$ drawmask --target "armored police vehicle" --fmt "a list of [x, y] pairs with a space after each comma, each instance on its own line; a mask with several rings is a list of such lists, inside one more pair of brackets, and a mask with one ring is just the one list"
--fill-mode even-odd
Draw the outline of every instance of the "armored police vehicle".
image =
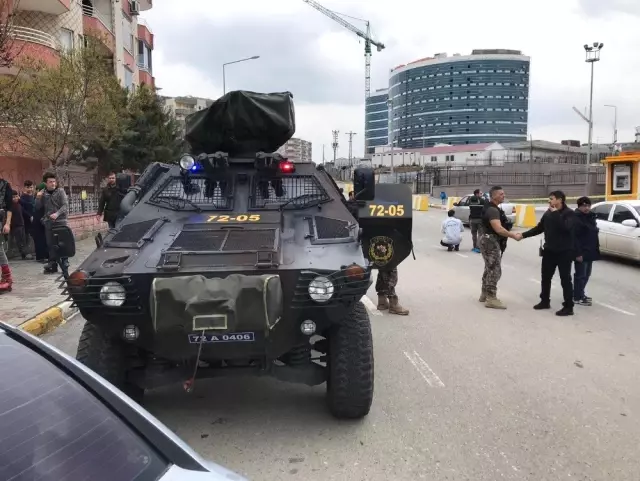
[[374, 365], [370, 319], [361, 300], [371, 285], [372, 269], [392, 269], [411, 253], [411, 189], [402, 185], [376, 185], [372, 169], [357, 168], [354, 177], [355, 201], [348, 201], [324, 168], [310, 163], [292, 163], [274, 151], [291, 137], [295, 129], [293, 102], [290, 93], [262, 94], [241, 91], [228, 93], [207, 109], [188, 117], [186, 138], [193, 149], [173, 165], [151, 164], [123, 198], [121, 216], [113, 230], [96, 238], [97, 248], [66, 281], [66, 291], [86, 320], [78, 348], [77, 358], [140, 402], [145, 389], [180, 381], [189, 392], [197, 378], [236, 375], [270, 375], [280, 380], [315, 385], [326, 383], [329, 412], [340, 418], [361, 418], [369, 413], [374, 390]]

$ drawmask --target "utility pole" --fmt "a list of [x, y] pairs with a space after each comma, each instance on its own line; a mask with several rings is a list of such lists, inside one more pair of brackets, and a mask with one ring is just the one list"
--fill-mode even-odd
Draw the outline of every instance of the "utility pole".
[[323, 144], [322, 147], [322, 163], [324, 166], [325, 162], [325, 144]]
[[332, 131], [333, 143], [332, 141], [333, 157], [334, 167], [338, 167], [334, 164], [336, 164], [337, 150], [339, 145], [338, 140], [339, 130], [334, 130]]
[[352, 148], [353, 136], [356, 135], [358, 135], [354, 132], [350, 131], [345, 134], [349, 136], [349, 148], [348, 153], [349, 165], [351, 168], [352, 164]]
[[615, 150], [615, 146], [617, 143], [617, 131], [618, 133], [617, 126], [617, 106], [608, 104], [604, 106], [606, 107], [613, 108], [614, 110], [614, 121], [613, 128], [614, 126], [613, 141], [612, 150]]

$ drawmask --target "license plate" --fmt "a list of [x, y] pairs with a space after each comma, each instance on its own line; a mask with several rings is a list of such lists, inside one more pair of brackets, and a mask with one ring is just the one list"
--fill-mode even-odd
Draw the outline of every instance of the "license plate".
[[189, 342], [193, 344], [208, 343], [218, 343], [241, 342], [255, 342], [255, 333], [251, 332], [241, 332], [239, 333], [217, 334], [189, 334], [188, 336]]

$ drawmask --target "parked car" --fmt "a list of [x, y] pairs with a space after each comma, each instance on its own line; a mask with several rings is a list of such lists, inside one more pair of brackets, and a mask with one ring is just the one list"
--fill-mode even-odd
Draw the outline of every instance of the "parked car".
[[[465, 225], [469, 225], [469, 212], [470, 214], [469, 200], [473, 195], [473, 193], [462, 198], [457, 202], [452, 205], [455, 207], [455, 217], [461, 220]], [[510, 221], [515, 223], [516, 215], [516, 209], [514, 204], [509, 203], [507, 199], [499, 206], [505, 213]], [[483, 196], [486, 202], [490, 200], [487, 192]]]
[[596, 220], [599, 230], [600, 252], [604, 254], [635, 260], [640, 260], [640, 200], [629, 200], [627, 201], [619, 201], [601, 202], [593, 205], [592, 210], [596, 215]]
[[9, 325], [0, 322], [0, 404], [0, 479], [18, 481], [32, 479], [47, 481], [89, 479], [93, 481], [140, 481], [144, 480], [173, 481], [241, 481], [245, 479], [216, 464], [204, 460], [158, 420], [111, 384], [75, 360], [45, 342]]

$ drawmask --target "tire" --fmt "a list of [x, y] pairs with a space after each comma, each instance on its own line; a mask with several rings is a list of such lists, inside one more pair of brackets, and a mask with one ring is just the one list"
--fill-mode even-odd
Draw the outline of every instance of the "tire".
[[86, 321], [79, 340], [76, 359], [80, 362], [108, 381], [129, 396], [137, 403], [141, 404], [144, 396], [144, 389], [127, 382], [127, 375], [129, 358], [128, 354], [130, 346], [118, 338], [108, 335], [97, 325]]
[[374, 385], [374, 361], [371, 325], [368, 313], [362, 302], [357, 302], [350, 313], [342, 323], [331, 328], [329, 335], [327, 391], [327, 403], [329, 410], [334, 417], [341, 419], [357, 419], [365, 417], [369, 412], [373, 401]]

